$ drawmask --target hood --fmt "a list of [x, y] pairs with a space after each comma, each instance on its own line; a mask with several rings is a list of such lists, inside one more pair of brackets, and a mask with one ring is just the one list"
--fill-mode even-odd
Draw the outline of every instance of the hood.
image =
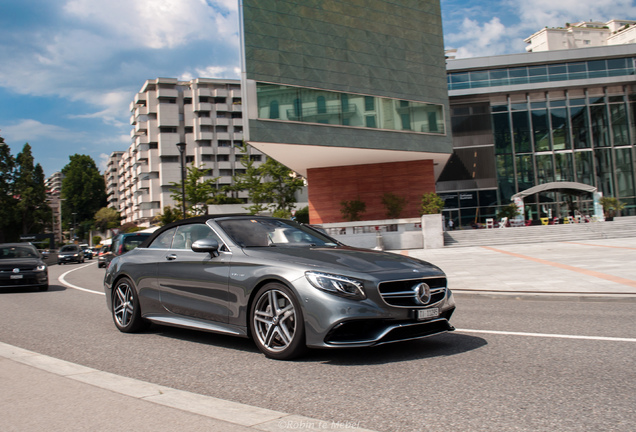
[[443, 270], [427, 262], [392, 253], [342, 246], [331, 248], [313, 248], [276, 246], [274, 247], [248, 248], [242, 249], [246, 255], [255, 258], [286, 262], [307, 267], [307, 270], [314, 269], [320, 269], [331, 272], [343, 271], [378, 274], [385, 273], [405, 273], [413, 277], [430, 276], [444, 276]]
[[45, 263], [38, 258], [10, 258], [8, 259], [0, 259], [0, 269], [26, 268], [34, 268]]

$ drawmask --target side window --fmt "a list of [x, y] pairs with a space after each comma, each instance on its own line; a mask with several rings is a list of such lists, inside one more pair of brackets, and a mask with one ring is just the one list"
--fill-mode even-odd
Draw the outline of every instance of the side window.
[[174, 235], [176, 231], [175, 227], [164, 232], [154, 239], [152, 243], [147, 248], [151, 248], [170, 249], [171, 245]]
[[209, 238], [216, 240], [221, 246], [222, 242], [210, 227], [205, 224], [192, 224], [188, 225], [179, 226], [173, 242], [172, 249], [190, 249], [193, 243], [198, 240]]

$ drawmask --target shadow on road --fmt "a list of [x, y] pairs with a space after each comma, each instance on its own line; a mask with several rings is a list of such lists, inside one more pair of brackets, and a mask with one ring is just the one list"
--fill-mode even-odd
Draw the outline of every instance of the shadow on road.
[[[294, 361], [301, 362], [318, 362], [328, 364], [348, 366], [355, 365], [381, 364], [450, 356], [460, 354], [477, 349], [487, 345], [487, 341], [480, 337], [456, 333], [448, 333], [419, 340], [393, 343], [375, 347], [365, 348], [317, 349], [310, 350], [302, 357]], [[259, 352], [252, 340], [244, 338], [153, 324], [147, 332], [171, 338], [206, 345], [211, 345], [228, 349], [252, 353]]]

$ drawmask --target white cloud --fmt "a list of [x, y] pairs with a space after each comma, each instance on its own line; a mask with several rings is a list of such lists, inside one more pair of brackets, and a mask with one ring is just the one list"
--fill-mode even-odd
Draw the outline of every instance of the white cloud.
[[214, 1], [209, 3], [199, 0], [112, 0], [106, 2], [99, 0], [70, 0], [65, 7], [65, 11], [85, 24], [97, 27], [119, 39], [125, 39], [130, 46], [139, 46], [156, 49], [177, 47], [195, 40], [214, 40], [225, 39], [235, 34], [238, 27], [237, 2], [224, 2]]
[[511, 41], [511, 32], [502, 23], [498, 17], [493, 17], [491, 20], [482, 24], [474, 20], [468, 18], [464, 18], [459, 32], [446, 36], [446, 48], [456, 47], [457, 51], [456, 58], [462, 58], [480, 56], [485, 56], [501, 54], [507, 51]]
[[56, 141], [64, 140], [71, 141], [78, 141], [85, 138], [84, 133], [77, 133], [65, 128], [55, 125], [45, 124], [33, 119], [21, 119], [15, 125], [2, 125], [2, 133], [6, 142], [21, 143], [31, 140], [39, 140], [54, 137]]

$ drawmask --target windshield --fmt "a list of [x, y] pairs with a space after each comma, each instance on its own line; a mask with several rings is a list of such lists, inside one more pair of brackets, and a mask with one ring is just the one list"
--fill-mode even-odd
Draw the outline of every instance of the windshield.
[[238, 245], [242, 247], [290, 246], [305, 247], [309, 246], [326, 247], [334, 247], [337, 245], [334, 240], [314, 230], [291, 221], [274, 219], [247, 218], [243, 219], [233, 219], [216, 221], [232, 240]]
[[60, 252], [75, 252], [79, 250], [77, 246], [73, 245], [65, 245], [67, 246], [63, 246], [60, 250]]
[[9, 247], [0, 247], [0, 259], [23, 258], [39, 258], [38, 254], [35, 249], [29, 247], [17, 246], [11, 246]]

